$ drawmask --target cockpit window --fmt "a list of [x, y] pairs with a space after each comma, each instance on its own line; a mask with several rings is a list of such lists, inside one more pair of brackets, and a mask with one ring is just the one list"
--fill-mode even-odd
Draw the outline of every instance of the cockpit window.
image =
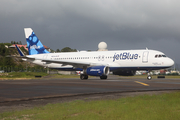
[[158, 54], [160, 55], [155, 55], [155, 58], [167, 57], [165, 56], [167, 55]]

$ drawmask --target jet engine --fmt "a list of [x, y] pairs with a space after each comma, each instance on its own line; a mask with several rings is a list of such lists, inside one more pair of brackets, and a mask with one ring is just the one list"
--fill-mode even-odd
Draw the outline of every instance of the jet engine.
[[96, 76], [107, 76], [109, 73], [109, 67], [105, 66], [92, 66], [94, 67], [90, 67], [86, 69], [86, 73], [87, 75]]

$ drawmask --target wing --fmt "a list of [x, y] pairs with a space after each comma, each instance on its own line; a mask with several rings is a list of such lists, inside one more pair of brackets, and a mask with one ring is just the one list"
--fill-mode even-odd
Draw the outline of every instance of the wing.
[[108, 66], [108, 64], [104, 63], [94, 63], [90, 62], [86, 61], [88, 62], [84, 61], [83, 62], [81, 61], [66, 61], [58, 60], [44, 59], [38, 59], [36, 60], [41, 60], [42, 62], [46, 62], [47, 64], [50, 63], [54, 63], [66, 65], [71, 65], [75, 67], [82, 68], [85, 66]]

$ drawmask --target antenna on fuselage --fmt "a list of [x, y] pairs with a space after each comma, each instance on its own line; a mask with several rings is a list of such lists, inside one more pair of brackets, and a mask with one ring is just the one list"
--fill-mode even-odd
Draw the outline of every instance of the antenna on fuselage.
[[146, 49], [147, 50], [148, 50], [147, 46]]

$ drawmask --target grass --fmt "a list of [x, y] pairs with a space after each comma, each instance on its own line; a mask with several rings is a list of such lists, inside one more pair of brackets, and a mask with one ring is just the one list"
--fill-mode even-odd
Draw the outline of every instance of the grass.
[[[56, 79], [61, 78], [80, 78], [80, 76], [78, 75], [69, 75], [55, 74], [49, 74], [42, 72], [13, 72], [9, 73], [0, 73], [0, 79], [17, 79], [21, 78], [34, 79], [36, 75], [37, 76], [41, 76], [47, 78], [58, 78]], [[89, 78], [91, 78], [94, 76], [89, 76]]]
[[9, 79], [16, 78], [34, 78], [36, 76], [43, 76], [41, 77], [46, 76], [49, 74], [42, 72], [12, 72], [10, 73], [2, 73], [0, 74], [0, 78], [5, 78]]
[[[12, 72], [10, 73], [0, 73], [0, 80], [9, 79], [17, 79], [21, 78], [34, 79], [36, 75], [37, 76], [47, 77], [46, 76], [48, 77], [46, 78], [58, 78], [56, 79], [61, 78], [80, 78], [80, 76], [78, 75], [70, 75], [54, 74], [49, 74], [42, 72]], [[116, 76], [119, 77], [121, 80], [122, 78], [124, 79], [128, 78], [126, 79], [133, 78], [131, 79], [136, 78], [134, 79], [138, 78], [141, 78], [146, 79], [147, 75], [138, 75], [134, 76]], [[180, 75], [166, 75], [165, 78], [180, 78]], [[153, 78], [157, 78], [157, 75], [153, 75], [152, 78], [153, 80]], [[93, 78], [95, 76], [89, 76], [89, 78]]]
[[49, 104], [45, 106], [19, 111], [8, 112], [2, 113], [0, 115], [0, 119], [4, 120], [13, 119], [23, 119], [44, 120], [50, 120], [48, 119], [55, 120], [155, 120], [153, 119], [160, 120], [179, 120], [180, 118], [180, 92], [175, 92], [173, 93], [167, 93], [159, 95], [144, 95], [133, 97], [127, 97], [114, 100], [104, 100], [88, 101], [78, 100], [71, 102], [62, 103], [54, 104]]
[[[54, 78], [79, 78], [80, 80], [80, 75], [68, 75], [56, 74], [52, 74], [54, 75], [49, 75], [49, 77]], [[89, 78], [93, 78], [97, 76], [89, 76]], [[98, 76], [98, 78], [99, 78], [99, 77]]]
[[[134, 76], [119, 76], [119, 78], [142, 78], [146, 79], [147, 77], [147, 75], [136, 75]], [[180, 78], [180, 75], [165, 75], [165, 78]], [[162, 76], [160, 75], [152, 75], [152, 79], [155, 78], [157, 78], [157, 76]]]
[[[51, 74], [53, 75], [48, 75], [52, 78], [80, 78], [80, 76], [78, 75], [67, 75], [55, 74]], [[147, 77], [147, 75], [142, 75], [128, 76], [117, 76], [116, 74], [117, 77], [121, 79], [122, 77], [123, 79], [126, 78], [128, 79], [131, 78], [133, 79], [134, 77], [134, 79], [139, 78], [141, 78], [146, 79]], [[171, 75], [165, 75], [165, 78], [180, 78], [180, 75], [173, 75], [175, 76]], [[157, 78], [157, 75], [152, 75], [152, 79], [155, 78]], [[96, 78], [96, 76], [89, 76], [89, 78]], [[97, 77], [98, 79], [100, 78], [98, 77]]]
[[49, 77], [54, 78], [80, 78], [80, 76], [78, 75], [69, 75], [57, 74], [52, 74], [50, 75], [49, 76]]

